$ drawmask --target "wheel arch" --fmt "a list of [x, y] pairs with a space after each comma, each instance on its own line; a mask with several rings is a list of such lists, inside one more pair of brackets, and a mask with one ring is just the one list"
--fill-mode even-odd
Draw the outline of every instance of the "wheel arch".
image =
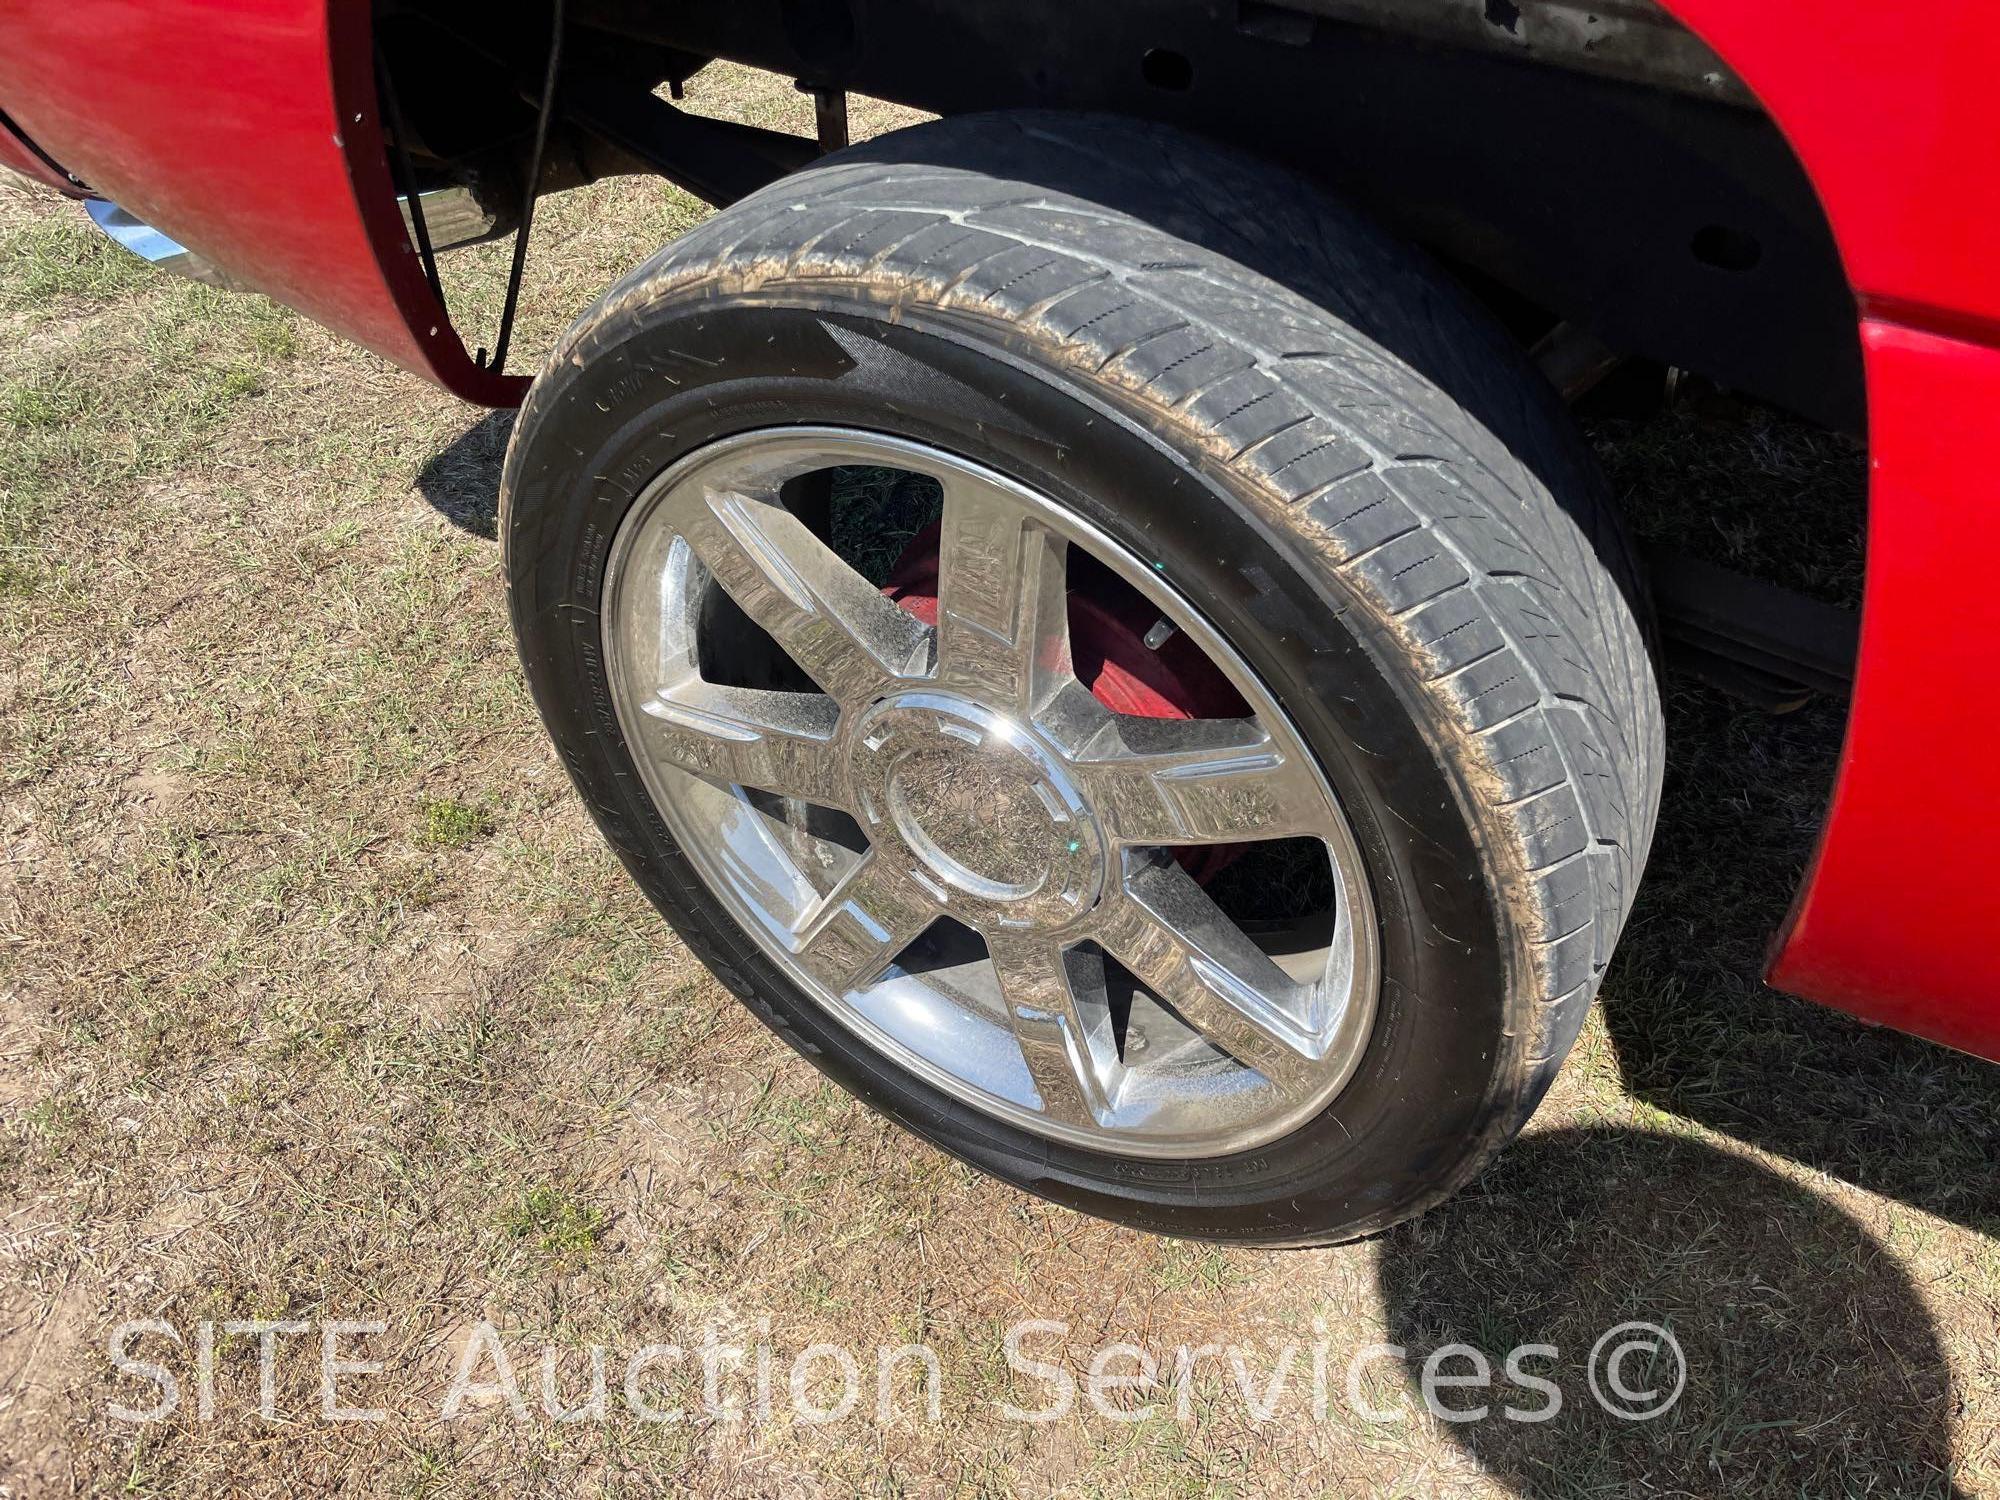
[[[1990, 705], [2000, 694], [2000, 601], [1989, 584], [2000, 563], [1988, 445], [2000, 399], [2000, 218], [1992, 204], [1992, 155], [2000, 118], [1986, 75], [2000, 50], [2000, 11], [1966, 0], [1930, 7], [1921, 26], [1794, 3], [1743, 6], [1731, 0], [1661, 0], [1739, 73], [1792, 144], [1824, 207], [1858, 305], [1865, 368], [1871, 466], [1861, 647], [1842, 758], [1815, 856], [1773, 947], [1768, 977], [1777, 988], [2000, 1061], [2000, 952], [1990, 940], [2000, 904], [1989, 853], [2000, 841], [2000, 800], [1990, 781]], [[1872, 105], [1861, 129], [1854, 112]]]
[[[517, 403], [527, 382], [488, 373], [473, 362], [427, 282], [407, 239], [390, 174], [376, 89], [371, 0], [265, 0], [229, 7], [177, 0], [134, 6], [122, 0], [77, 0], [73, 4], [11, 6], [0, 61], [0, 104], [27, 138], [81, 181], [231, 274], [467, 399], [503, 406]], [[90, 38], [88, 65], [76, 52]]]

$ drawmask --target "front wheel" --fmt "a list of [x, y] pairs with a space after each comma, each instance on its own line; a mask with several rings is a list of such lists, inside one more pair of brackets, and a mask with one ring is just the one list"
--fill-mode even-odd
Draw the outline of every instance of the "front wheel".
[[535, 699], [610, 842], [697, 954], [771, 1026], [844, 1086], [932, 1141], [1006, 1180], [1089, 1211], [1174, 1234], [1284, 1244], [1384, 1228], [1452, 1191], [1527, 1118], [1577, 1031], [1630, 900], [1658, 801], [1659, 718], [1628, 556], [1570, 429], [1502, 338], [1413, 255], [1287, 175], [1152, 126], [1025, 114], [926, 125], [839, 155], [716, 216], [615, 288], [567, 337], [525, 406], [506, 465], [504, 530], [514, 617]]

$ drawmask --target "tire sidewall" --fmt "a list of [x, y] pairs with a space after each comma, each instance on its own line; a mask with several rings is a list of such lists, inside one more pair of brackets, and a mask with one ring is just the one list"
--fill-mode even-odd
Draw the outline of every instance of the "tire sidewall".
[[[602, 831], [645, 891], [714, 974], [785, 1040], [864, 1101], [978, 1168], [1091, 1213], [1174, 1235], [1274, 1242], [1365, 1232], [1408, 1216], [1456, 1189], [1515, 1116], [1506, 1080], [1516, 1075], [1515, 943], [1500, 923], [1494, 876], [1407, 659], [1320, 553], [1221, 462], [1116, 388], [1066, 369], [1007, 325], [921, 307], [869, 308], [866, 287], [767, 287], [751, 295], [698, 284], [655, 300], [627, 293], [537, 383], [510, 447], [503, 489], [508, 586], [523, 662], [539, 709]], [[1114, 1156], [1049, 1141], [972, 1109], [902, 1071], [857, 1038], [786, 976], [710, 894], [648, 798], [620, 730], [604, 663], [598, 611], [606, 558], [632, 502], [669, 465], [711, 442], [748, 431], [797, 424], [858, 427], [928, 443], [1000, 471], [1062, 503], [1149, 562], [1226, 637], [1277, 697], [1320, 759], [1362, 850], [1378, 917], [1382, 980], [1375, 1024], [1357, 1072], [1322, 1115], [1280, 1140], [1233, 1156], [1179, 1162]]]

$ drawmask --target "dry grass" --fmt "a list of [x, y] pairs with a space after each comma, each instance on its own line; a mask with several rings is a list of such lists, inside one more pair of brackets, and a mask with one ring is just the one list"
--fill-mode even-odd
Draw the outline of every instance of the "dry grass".
[[[0, 191], [0, 1492], [10, 1494], [622, 1493], [799, 1494], [1931, 1495], [2000, 1493], [1999, 1074], [1762, 991], [1755, 959], [1803, 858], [1839, 726], [1827, 709], [1773, 722], [1677, 685], [1670, 809], [1653, 878], [1599, 1013], [1527, 1139], [1462, 1199], [1396, 1235], [1331, 1251], [1274, 1255], [1165, 1243], [1045, 1206], [973, 1175], [819, 1082], [689, 960], [601, 846], [542, 737], [512, 658], [492, 537], [492, 499], [506, 428], [274, 307], [135, 272], [62, 204]], [[1243, 1343], [1254, 1380], [1283, 1340], [1329, 1340], [1338, 1370], [1364, 1344], [1469, 1342], [1497, 1356], [1524, 1338], [1561, 1345], [1565, 1411], [1549, 1424], [1382, 1422], [1293, 1402], [1254, 1422], [1225, 1363], [1198, 1364], [1186, 1403], [1129, 1426], [1083, 1409], [1046, 1427], [1006, 1421], [996, 1402], [1041, 1397], [1002, 1362], [1002, 1331], [1028, 1317], [1066, 1321], [1070, 1360], [1104, 1344]], [[1602, 432], [1620, 484], [1653, 524], [1727, 509], [1731, 557], [1786, 554], [1818, 586], [1849, 575], [1792, 556], [1798, 520], [1853, 504], [1856, 455], [1750, 413]], [[550, 1421], [539, 1414], [537, 1351], [557, 1347], [566, 1396], [581, 1400], [592, 1343], [623, 1355], [712, 1327], [754, 1340], [768, 1318], [781, 1408], [770, 1422]], [[256, 1340], [221, 1340], [213, 1421], [193, 1410], [189, 1351], [146, 1345], [179, 1372], [190, 1398], [168, 1422], [133, 1428], [108, 1413], [149, 1393], [108, 1364], [110, 1327], [147, 1315], [192, 1334], [201, 1319], [382, 1319], [341, 1399], [390, 1410], [380, 1425], [319, 1421], [315, 1340], [279, 1339], [274, 1421], [257, 1416]], [[630, 181], [559, 199], [541, 219], [519, 349], [539, 350], [609, 281], [699, 214], [686, 197]], [[814, 1342], [932, 1345], [944, 1373], [937, 1423], [903, 1387], [894, 1421], [796, 1422], [781, 1387], [792, 1354]], [[1689, 1394], [1661, 1423], [1624, 1427], [1591, 1408], [1576, 1361], [1599, 1331], [1627, 1317], [1672, 1323], [1690, 1349]], [[459, 1351], [482, 1318], [504, 1331], [534, 1415], [439, 1419]], [[695, 90], [713, 107], [806, 114], [789, 92], [714, 69]], [[468, 324], [493, 314], [497, 250], [451, 268]], [[1415, 1368], [1372, 1365], [1363, 1394], [1409, 1400]], [[684, 1374], [657, 1399], [700, 1403]]]

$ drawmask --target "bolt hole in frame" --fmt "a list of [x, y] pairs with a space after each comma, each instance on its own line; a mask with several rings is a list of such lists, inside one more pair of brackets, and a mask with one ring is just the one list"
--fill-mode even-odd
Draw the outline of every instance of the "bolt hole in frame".
[[1172, 49], [1155, 47], [1147, 50], [1141, 58], [1141, 72], [1146, 82], [1154, 87], [1171, 92], [1183, 92], [1191, 88], [1194, 78], [1193, 62], [1183, 53]]
[[1124, 547], [1042, 495], [936, 448], [853, 430], [784, 428], [743, 434], [687, 456], [641, 494], [615, 538], [603, 588], [606, 654], [619, 721], [644, 783], [684, 852], [771, 959], [855, 1034], [952, 1098], [1049, 1137], [1119, 1154], [1187, 1158], [1246, 1151], [1288, 1133], [1324, 1108], [1356, 1067], [1373, 1018], [1378, 982], [1376, 921], [1355, 841], [1322, 773], [1275, 699], [1184, 598]]

